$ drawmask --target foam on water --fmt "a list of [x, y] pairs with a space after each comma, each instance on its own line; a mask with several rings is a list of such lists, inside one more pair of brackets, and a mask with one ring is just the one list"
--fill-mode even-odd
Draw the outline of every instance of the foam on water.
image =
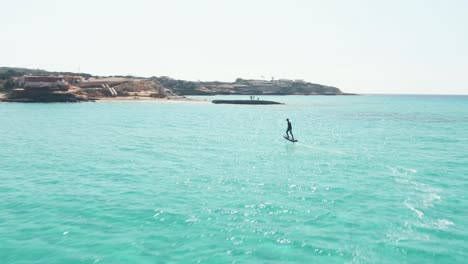
[[[466, 193], [468, 186], [468, 97], [425, 96], [295, 97], [271, 97], [287, 105], [268, 106], [219, 105], [196, 103], [0, 104], [0, 263], [320, 263], [463, 263], [468, 257], [468, 203]], [[300, 141], [294, 144], [283, 139], [286, 117], [292, 121], [294, 134]]]

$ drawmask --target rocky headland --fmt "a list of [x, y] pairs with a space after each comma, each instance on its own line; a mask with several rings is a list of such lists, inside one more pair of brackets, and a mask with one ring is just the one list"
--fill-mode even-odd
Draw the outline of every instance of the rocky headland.
[[353, 95], [351, 94], [342, 92], [339, 88], [335, 87], [312, 83], [301, 80], [292, 80], [286, 79], [272, 80], [236, 79], [235, 82], [197, 82], [178, 80], [167, 77], [152, 77], [151, 79], [158, 82], [166, 88], [177, 94], [186, 95]]

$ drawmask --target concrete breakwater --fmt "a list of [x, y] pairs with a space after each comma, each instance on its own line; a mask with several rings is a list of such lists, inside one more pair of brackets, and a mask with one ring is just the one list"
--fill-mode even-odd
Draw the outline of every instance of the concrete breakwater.
[[284, 104], [282, 103], [273, 101], [257, 100], [213, 100], [212, 103], [217, 104], [239, 104], [258, 105], [267, 105]]

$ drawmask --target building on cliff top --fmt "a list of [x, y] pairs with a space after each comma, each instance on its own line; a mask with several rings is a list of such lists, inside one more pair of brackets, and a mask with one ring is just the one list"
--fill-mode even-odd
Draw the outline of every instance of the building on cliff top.
[[70, 85], [69, 84], [64, 76], [42, 75], [30, 75], [24, 77], [23, 83], [24, 82], [23, 86], [25, 90], [52, 90], [67, 91]]

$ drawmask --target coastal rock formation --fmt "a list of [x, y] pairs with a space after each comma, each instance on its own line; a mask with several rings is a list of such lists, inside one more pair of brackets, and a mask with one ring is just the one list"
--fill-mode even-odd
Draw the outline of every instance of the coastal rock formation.
[[167, 77], [153, 77], [152, 79], [158, 82], [165, 87], [180, 95], [351, 95], [342, 92], [339, 88], [312, 83], [301, 80], [290, 80], [286, 79], [272, 80], [250, 80], [238, 78], [235, 82], [195, 82], [178, 80]]
[[80, 92], [95, 97], [104, 97], [127, 96], [136, 96], [151, 97], [164, 98], [168, 96], [164, 92], [164, 87], [156, 81], [140, 78], [124, 78], [109, 77], [105, 78], [94, 78], [83, 81], [76, 85], [80, 88]]
[[84, 96], [75, 94], [70, 92], [52, 91], [37, 91], [27, 90], [20, 88], [14, 89], [7, 94], [3, 101], [10, 102], [79, 102], [92, 101], [94, 100]]
[[55, 75], [29, 75], [14, 79], [15, 86], [22, 87], [11, 89], [3, 100], [9, 102], [73, 102], [90, 101], [86, 96], [79, 95], [75, 93], [76, 91], [69, 88], [74, 87], [69, 83], [74, 83], [82, 77]]

